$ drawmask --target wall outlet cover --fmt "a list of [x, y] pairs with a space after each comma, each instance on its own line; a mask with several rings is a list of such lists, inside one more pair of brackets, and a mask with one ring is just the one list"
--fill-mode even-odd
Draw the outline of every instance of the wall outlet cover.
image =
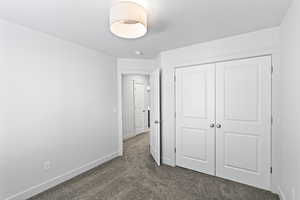
[[44, 171], [45, 170], [49, 170], [51, 167], [51, 162], [49, 161], [45, 161], [43, 164]]

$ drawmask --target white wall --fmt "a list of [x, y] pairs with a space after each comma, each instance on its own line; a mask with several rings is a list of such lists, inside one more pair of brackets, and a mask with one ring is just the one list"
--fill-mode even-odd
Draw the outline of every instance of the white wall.
[[118, 58], [117, 60], [118, 70], [121, 72], [133, 72], [131, 73], [138, 72], [143, 72], [150, 73], [156, 68], [157, 68], [155, 60], [149, 59], [132, 59], [122, 58]]
[[[135, 113], [134, 88], [134, 84], [135, 82], [142, 83], [145, 85], [144, 95], [145, 105], [145, 110], [147, 110], [149, 103], [150, 94], [147, 91], [147, 86], [149, 86], [149, 75], [136, 75], [130, 74], [128, 75], [123, 75], [122, 78], [122, 108], [123, 134], [123, 139], [127, 139], [136, 135], [137, 133], [135, 127]], [[149, 128], [147, 128], [148, 122], [148, 115], [146, 111], [145, 113], [145, 117], [144, 124], [145, 130]]]
[[[24, 199], [35, 193], [45, 189], [116, 156], [118, 149], [117, 117], [116, 109], [117, 103], [116, 59], [103, 54], [54, 37], [0, 20], [0, 166], [0, 199]], [[45, 161], [51, 161], [51, 167], [47, 172], [42, 168]]]
[[280, 167], [279, 162], [279, 150], [278, 145], [280, 138], [278, 127], [279, 126], [277, 118], [279, 115], [279, 73], [279, 28], [271, 28], [273, 29], [268, 29], [241, 35], [204, 43], [194, 45], [168, 51], [162, 52], [159, 59], [157, 59], [162, 69], [162, 125], [163, 159], [163, 163], [175, 166], [175, 155], [174, 151], [175, 145], [175, 117], [173, 117], [175, 113], [174, 73], [175, 71], [175, 67], [199, 64], [226, 60], [240, 58], [250, 57], [254, 56], [272, 54], [273, 58], [274, 71], [273, 80], [273, 113], [275, 121], [273, 127], [273, 139], [272, 143], [273, 147], [273, 178], [272, 182], [273, 191], [276, 192], [279, 176]]
[[[281, 26], [281, 67], [281, 99], [282, 103], [281, 112], [281, 128], [282, 133], [281, 144], [282, 149], [281, 155], [282, 159], [281, 188], [286, 200], [300, 200], [300, 154], [299, 156], [300, 148], [300, 133], [299, 129], [300, 119], [300, 94], [299, 90], [300, 80], [300, 27], [299, 23], [300, 15], [300, 0], [294, 0], [286, 16], [285, 17]], [[295, 196], [293, 199], [293, 188], [295, 192]]]

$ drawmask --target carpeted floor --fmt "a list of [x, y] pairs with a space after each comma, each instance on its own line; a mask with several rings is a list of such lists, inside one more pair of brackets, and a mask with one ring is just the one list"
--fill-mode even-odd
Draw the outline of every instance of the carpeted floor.
[[165, 166], [157, 167], [149, 154], [149, 143], [148, 134], [142, 134], [125, 142], [124, 149], [124, 156], [113, 160], [73, 179], [34, 197], [30, 200], [279, 200], [277, 196], [269, 192], [261, 190], [241, 184], [196, 172], [176, 167], [176, 168]]

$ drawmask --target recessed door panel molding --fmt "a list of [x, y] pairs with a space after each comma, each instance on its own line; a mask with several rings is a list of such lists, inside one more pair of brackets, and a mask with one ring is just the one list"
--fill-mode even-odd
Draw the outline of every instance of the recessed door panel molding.
[[[196, 118], [207, 119], [207, 77], [207, 73], [205, 70], [204, 72], [198, 73], [186, 72], [182, 72], [184, 73], [182, 77], [182, 106], [183, 116], [187, 118]], [[195, 95], [195, 90], [197, 90], [198, 95]]]
[[215, 64], [210, 64], [206, 65], [176, 69], [176, 165], [198, 171], [213, 175], [215, 174], [215, 130], [210, 124], [214, 124], [215, 118]]
[[237, 63], [229, 64], [223, 68], [223, 75], [224, 97], [224, 120], [238, 121], [253, 122], [259, 121], [260, 117], [260, 102], [261, 98], [260, 97], [261, 79], [261, 75], [260, 66], [255, 63], [247, 63], [245, 66], [241, 61], [237, 61]]
[[270, 122], [271, 114], [271, 57], [267, 56], [219, 63], [216, 64], [216, 123], [221, 125], [216, 130], [216, 175], [220, 177], [229, 179], [261, 188], [266, 189], [270, 189], [271, 146], [271, 126]]
[[[258, 163], [259, 163], [257, 155], [258, 153], [258, 137], [259, 136], [236, 133], [224, 133], [225, 142], [224, 149], [225, 158], [224, 159], [224, 165], [225, 167], [252, 173], [258, 173]], [[239, 144], [243, 144], [242, 146]]]
[[[182, 130], [181, 138], [182, 144], [181, 148], [183, 157], [189, 159], [193, 159], [201, 161], [199, 162], [207, 163], [207, 134], [206, 134], [208, 130], [206, 128], [205, 130], [201, 129], [195, 129], [187, 128], [183, 127]], [[198, 151], [193, 150], [197, 147]]]

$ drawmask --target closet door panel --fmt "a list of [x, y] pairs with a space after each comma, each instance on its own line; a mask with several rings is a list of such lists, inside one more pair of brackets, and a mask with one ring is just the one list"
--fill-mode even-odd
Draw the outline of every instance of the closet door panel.
[[215, 117], [215, 65], [213, 64], [206, 65], [177, 69], [176, 72], [176, 150], [176, 165], [205, 173], [215, 175], [215, 128], [209, 126], [214, 123]]
[[216, 132], [216, 174], [220, 177], [229, 179], [261, 188], [266, 189], [270, 189], [271, 145], [271, 126], [270, 122], [271, 116], [271, 57], [259, 57], [255, 58], [218, 63], [216, 65], [216, 121], [217, 125]]

